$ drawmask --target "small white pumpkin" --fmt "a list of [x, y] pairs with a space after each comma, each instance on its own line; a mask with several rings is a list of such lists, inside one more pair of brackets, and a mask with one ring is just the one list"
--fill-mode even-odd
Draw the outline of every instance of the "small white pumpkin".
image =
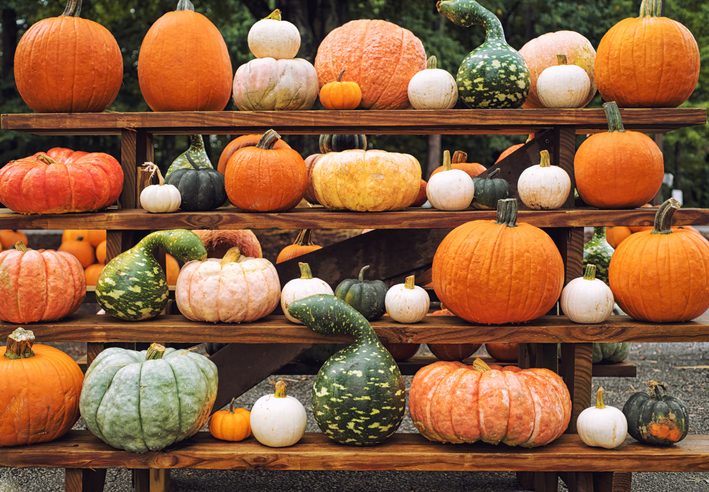
[[549, 108], [577, 108], [582, 107], [586, 104], [591, 86], [591, 81], [586, 71], [578, 65], [568, 64], [566, 55], [557, 55], [558, 65], [545, 68], [538, 77], [536, 89], [538, 97], [543, 106]]
[[385, 303], [386, 311], [393, 320], [402, 323], [416, 323], [424, 319], [430, 307], [430, 298], [425, 289], [415, 285], [415, 275], [407, 276], [404, 283], [393, 285], [387, 292], [385, 298]]
[[627, 436], [627, 420], [622, 411], [615, 407], [611, 406], [606, 406], [603, 399], [604, 391], [602, 387], [597, 390], [596, 401], [596, 406], [588, 408], [582, 411], [577, 420], [577, 432], [582, 441], [587, 445], [593, 447], [600, 447], [608, 449], [613, 449], [617, 448], [623, 444]]
[[299, 31], [295, 25], [287, 21], [283, 21], [281, 17], [281, 11], [277, 8], [267, 17], [255, 23], [250, 29], [247, 38], [248, 45], [251, 52], [258, 58], [293, 59], [297, 54], [301, 45], [301, 39]]
[[541, 150], [540, 155], [540, 164], [527, 168], [520, 175], [517, 185], [518, 196], [529, 209], [558, 209], [565, 204], [571, 190], [571, 181], [567, 172], [560, 167], [551, 165], [550, 156], [548, 150]]
[[437, 68], [437, 57], [431, 56], [428, 60], [426, 69], [419, 72], [413, 76], [408, 85], [408, 98], [413, 108], [418, 109], [451, 109], [456, 105], [458, 98], [458, 90], [455, 78], [448, 72], [442, 69]]
[[612, 313], [614, 305], [614, 297], [610, 288], [601, 280], [596, 278], [596, 265], [588, 264], [585, 269], [584, 276], [574, 279], [565, 286], [562, 292], [560, 302], [563, 313], [572, 321], [576, 323], [589, 324], [601, 323], [608, 320]]
[[433, 208], [441, 210], [455, 211], [469, 208], [473, 200], [475, 190], [473, 182], [470, 176], [462, 170], [454, 169], [452, 167], [450, 152], [447, 149], [444, 153], [443, 171], [437, 173], [430, 178], [427, 185], [426, 192], [428, 200]]
[[151, 162], [146, 162], [143, 166], [144, 170], [151, 173], [150, 179], [156, 174], [158, 178], [158, 184], [148, 186], [142, 190], [139, 199], [141, 207], [151, 213], [165, 213], [177, 211], [181, 204], [181, 195], [178, 189], [174, 185], [166, 184], [162, 175], [157, 165]]
[[256, 440], [263, 445], [271, 447], [285, 447], [294, 445], [301, 439], [305, 431], [307, 420], [305, 409], [299, 400], [286, 394], [286, 383], [282, 380], [277, 380], [274, 394], [264, 395], [256, 401], [251, 411], [250, 418], [251, 431]]
[[299, 278], [293, 279], [286, 283], [283, 288], [281, 294], [281, 307], [284, 314], [289, 321], [299, 324], [304, 324], [300, 321], [289, 314], [288, 308], [293, 302], [313, 295], [322, 294], [334, 295], [334, 291], [324, 280], [313, 277], [309, 264], [304, 262], [298, 262], [301, 274]]

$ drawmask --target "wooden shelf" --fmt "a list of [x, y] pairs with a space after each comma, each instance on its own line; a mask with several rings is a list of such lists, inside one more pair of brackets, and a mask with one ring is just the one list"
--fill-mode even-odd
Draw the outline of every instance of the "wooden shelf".
[[[566, 317], [543, 317], [525, 325], [486, 326], [469, 324], [455, 317], [428, 317], [420, 323], [408, 325], [384, 320], [372, 323], [382, 341], [393, 343], [477, 343], [494, 342], [545, 343], [578, 343], [631, 341], [636, 342], [709, 342], [709, 325], [705, 319], [681, 324], [657, 324], [636, 322], [625, 317], [615, 317], [606, 323], [595, 325], [581, 325], [570, 322]], [[192, 322], [179, 315], [162, 316], [158, 319], [140, 322], [125, 322], [105, 316], [89, 315], [69, 318], [59, 322], [28, 324], [22, 326], [34, 331], [39, 342], [73, 341], [78, 342], [142, 342], [189, 343], [211, 342], [218, 343], [245, 343], [316, 344], [346, 342], [347, 338], [318, 335], [306, 327], [290, 323], [282, 316], [270, 316], [256, 323], [233, 324], [213, 324]], [[4, 339], [18, 325], [2, 323], [0, 327], [0, 339]]]

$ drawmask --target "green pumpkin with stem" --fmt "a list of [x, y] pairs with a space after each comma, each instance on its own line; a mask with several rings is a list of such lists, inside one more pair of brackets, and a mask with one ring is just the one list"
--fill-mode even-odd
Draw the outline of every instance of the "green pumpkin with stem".
[[313, 387], [313, 411], [315, 419], [323, 433], [338, 443], [360, 446], [377, 444], [387, 440], [398, 428], [405, 414], [405, 385], [398, 366], [392, 356], [381, 343], [368, 321], [355, 309], [335, 296], [327, 295], [315, 295], [293, 302], [289, 307], [289, 313], [317, 333], [336, 336], [353, 336], [354, 341], [328, 359], [317, 374]]
[[479, 25], [485, 30], [485, 42], [466, 56], [460, 67], [456, 79], [461, 100], [470, 108], [489, 109], [518, 108], [522, 106], [527, 97], [530, 87], [530, 72], [522, 56], [506, 42], [502, 24], [494, 14], [473, 0], [441, 0], [437, 2], [437, 10], [455, 24], [464, 27]]
[[199, 237], [191, 231], [183, 230], [156, 231], [146, 236], [135, 246], [110, 260], [99, 277], [96, 287], [96, 297], [99, 304], [109, 315], [128, 321], [139, 321], [153, 318], [159, 315], [167, 305], [169, 294], [165, 273], [155, 257], [157, 250], [161, 248], [181, 262], [206, 259], [207, 253]]
[[367, 150], [368, 144], [367, 137], [363, 134], [322, 134], [319, 138], [320, 153], [339, 152], [346, 150], [355, 149]]
[[359, 271], [358, 279], [345, 279], [335, 288], [335, 296], [343, 300], [354, 308], [359, 312], [369, 321], [374, 321], [379, 319], [385, 314], [385, 300], [387, 289], [386, 284], [380, 280], [364, 280], [365, 272], [370, 268], [368, 264]]
[[179, 190], [181, 197], [180, 208], [184, 211], [207, 211], [216, 209], [225, 203], [227, 199], [223, 174], [214, 169], [208, 168], [200, 168], [191, 156], [187, 155], [187, 161], [191, 167], [187, 169], [177, 169], [167, 178], [166, 183], [174, 186]]
[[170, 177], [172, 173], [180, 169], [190, 170], [195, 166], [200, 169], [213, 169], [213, 166], [206, 152], [204, 141], [202, 135], [190, 135], [189, 140], [190, 144], [188, 149], [175, 158], [169, 167], [165, 175], [166, 180]]
[[474, 199], [472, 204], [475, 209], [496, 209], [498, 200], [509, 198], [509, 184], [505, 179], [496, 177], [500, 172], [500, 168], [492, 170], [488, 176], [473, 178], [474, 188]]
[[627, 419], [628, 431], [633, 438], [644, 443], [663, 446], [668, 446], [678, 442], [685, 438], [688, 432], [689, 422], [689, 417], [686, 405], [679, 399], [666, 393], [666, 386], [662, 383], [652, 380], [648, 384], [648, 392], [638, 392], [630, 396], [622, 410]]

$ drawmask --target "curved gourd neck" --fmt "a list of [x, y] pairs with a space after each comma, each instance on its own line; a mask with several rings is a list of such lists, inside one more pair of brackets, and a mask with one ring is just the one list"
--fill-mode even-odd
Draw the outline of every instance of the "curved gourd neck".
[[380, 344], [379, 339], [370, 324], [362, 314], [348, 304], [332, 295], [315, 295], [293, 303], [289, 308], [289, 312], [316, 333], [335, 336], [351, 336], [355, 339], [352, 345], [359, 345]]
[[61, 15], [63, 16], [80, 17], [80, 14], [82, 6], [82, 0], [68, 0], [65, 9]]
[[672, 234], [672, 225], [674, 213], [680, 209], [680, 204], [676, 199], [670, 198], [660, 206], [655, 216], [653, 234]]
[[183, 262], [201, 259], [206, 259], [207, 253], [199, 237], [190, 231], [184, 230], [171, 230], [167, 231], [159, 231], [149, 234], [136, 245], [136, 248], [141, 249], [152, 255], [156, 253], [157, 249], [161, 247], [178, 260]]
[[662, 14], [662, 0], [643, 0], [640, 8], [639, 17], [660, 17]]
[[438, 11], [444, 15], [455, 24], [465, 27], [469, 27], [473, 25], [481, 25], [485, 31], [485, 42], [496, 41], [500, 41], [505, 42], [504, 30], [500, 21], [495, 14], [485, 8], [474, 0], [439, 0], [437, 4]]
[[190, 146], [189, 144], [188, 152], [205, 152], [205, 146], [203, 138], [201, 134], [191, 135], [189, 137]]

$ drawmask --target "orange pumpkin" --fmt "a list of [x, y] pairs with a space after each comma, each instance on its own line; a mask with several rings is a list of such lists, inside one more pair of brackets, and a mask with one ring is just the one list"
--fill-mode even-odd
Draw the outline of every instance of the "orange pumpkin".
[[524, 146], [527, 143], [535, 139], [535, 134], [530, 132], [525, 143], [515, 144], [502, 151], [494, 163], [496, 164]]
[[89, 230], [86, 239], [93, 247], [97, 247], [101, 242], [106, 241], [107, 237], [107, 232], [104, 230]]
[[387, 350], [392, 356], [396, 362], [403, 362], [411, 359], [418, 351], [421, 344], [394, 343], [382, 343]]
[[628, 237], [634, 232], [631, 229], [631, 228], [623, 226], [616, 226], [612, 227], [606, 227], [606, 239], [609, 244], [615, 249]]
[[169, 286], [173, 286], [176, 285], [180, 270], [180, 266], [177, 260], [172, 256], [166, 253], [166, 269], [166, 279]]
[[63, 231], [62, 236], [62, 242], [65, 242], [75, 240], [84, 240], [88, 236], [89, 230], [67, 230], [69, 229]]
[[209, 423], [209, 433], [216, 439], [233, 442], [237, 442], [242, 441], [251, 435], [250, 418], [250, 412], [243, 408], [234, 408], [235, 398], [230, 401], [228, 409], [223, 409], [216, 412], [211, 416]]
[[87, 286], [95, 286], [101, 273], [105, 267], [105, 265], [100, 263], [96, 263], [88, 266], [84, 272]]
[[105, 230], [64, 230], [62, 237], [62, 243], [71, 240], [82, 240], [86, 241], [94, 247], [96, 247], [102, 242], [106, 240], [107, 235]]
[[229, 160], [225, 174], [225, 186], [229, 200], [238, 208], [249, 211], [267, 212], [288, 210], [296, 206], [302, 200], [307, 184], [307, 172], [304, 160], [297, 152], [289, 147], [277, 149], [275, 145], [280, 137], [274, 130], [268, 130], [261, 138], [256, 146], [240, 148]]
[[485, 347], [489, 355], [497, 361], [506, 362], [516, 362], [518, 359], [518, 353], [519, 343], [512, 343], [498, 342], [496, 343], [486, 343]]
[[427, 344], [429, 349], [437, 359], [445, 361], [462, 361], [471, 356], [480, 348], [481, 344]]
[[4, 280], [0, 285], [0, 320], [15, 323], [27, 323], [56, 320], [69, 315], [78, 309], [85, 295], [86, 289], [83, 267], [74, 256], [68, 253], [49, 250], [37, 251], [29, 249], [19, 242], [14, 249], [0, 252], [0, 275]]
[[[460, 151], [455, 151], [452, 158], [452, 168], [462, 170], [468, 174], [472, 178], [476, 177], [487, 170], [487, 168], [481, 164], [477, 163], [470, 163], [466, 162], [468, 156], [466, 152]], [[444, 170], [444, 166], [440, 166], [431, 173], [432, 176]]]
[[609, 268], [609, 282], [615, 299], [623, 311], [638, 320], [654, 322], [685, 322], [700, 316], [709, 309], [709, 242], [702, 235], [691, 229], [671, 227], [673, 214], [680, 208], [677, 200], [669, 199], [658, 209], [653, 230], [635, 233], [623, 241], [612, 256]]
[[314, 204], [318, 203], [313, 185], [312, 178], [312, 174], [315, 164], [324, 154], [312, 154], [305, 159], [307, 179], [307, 184], [306, 189], [304, 193], [304, 197], [309, 203]]
[[27, 236], [23, 232], [16, 230], [0, 230], [0, 243], [1, 249], [12, 249], [17, 242], [21, 242], [24, 244], [28, 244], [28, 240]]
[[223, 258], [228, 250], [237, 246], [241, 254], [246, 257], [259, 258], [263, 256], [260, 242], [254, 233], [248, 229], [242, 230], [194, 230], [193, 232], [199, 236], [206, 249], [209, 258]]
[[22, 37], [15, 52], [14, 65], [15, 82], [21, 97], [30, 108], [37, 112], [71, 113], [80, 112], [101, 112], [111, 105], [119, 93], [123, 77], [123, 60], [120, 48], [110, 31], [95, 21], [79, 18], [82, 0], [69, 0], [62, 15], [41, 20], [30, 27]]
[[58, 250], [59, 251], [65, 252], [70, 254], [77, 258], [81, 264], [83, 268], [87, 268], [95, 262], [95, 258], [94, 249], [88, 241], [83, 240], [83, 237], [77, 238], [79, 239], [62, 242]]
[[548, 444], [562, 435], [570, 422], [572, 405], [569, 392], [561, 377], [547, 369], [536, 368], [522, 370], [514, 366], [503, 367], [489, 366], [478, 358], [472, 366], [457, 362], [437, 362], [424, 367], [417, 372], [412, 382], [409, 397], [409, 405], [412, 421], [422, 435], [432, 441], [456, 443], [472, 443], [481, 441], [492, 444], [503, 443], [510, 446], [537, 447]]
[[560, 254], [553, 241], [543, 230], [526, 223], [517, 223], [517, 199], [512, 199], [498, 200], [497, 221], [477, 220], [461, 225], [449, 233], [440, 244], [434, 256], [432, 268], [432, 278], [435, 292], [442, 303], [457, 316], [473, 323], [488, 324], [521, 323], [532, 320], [544, 315], [554, 306], [560, 296], [564, 281], [564, 265]]
[[317, 245], [312, 242], [310, 229], [303, 229], [298, 234], [293, 244], [291, 244], [283, 248], [279, 253], [276, 260], [276, 264], [284, 262], [322, 248], [322, 246]]
[[361, 89], [362, 95], [361, 107], [367, 109], [402, 109], [408, 107], [408, 83], [415, 74], [426, 68], [427, 59], [423, 44], [413, 33], [392, 23], [381, 20], [366, 20], [362, 19], [349, 22], [331, 31], [319, 46], [314, 64], [316, 69], [321, 87], [337, 78], [342, 71], [346, 71], [348, 80], [356, 82]]
[[34, 343], [35, 339], [33, 332], [18, 327], [8, 337], [6, 347], [0, 347], [0, 410], [0, 447], [11, 446], [22, 446], [51, 441], [60, 437], [70, 430], [79, 417], [79, 402], [83, 379], [83, 374], [77, 363], [68, 355], [53, 347]]
[[689, 30], [680, 23], [666, 17], [661, 17], [662, 0], [642, 0], [639, 17], [623, 19], [609, 30], [603, 37], [599, 45], [595, 65], [596, 82], [603, 98], [608, 101], [616, 101], [621, 107], [677, 107], [690, 97], [698, 82], [700, 69], [700, 54], [698, 44]]
[[98, 263], [105, 264], [106, 262], [106, 241], [103, 241], [97, 245], [95, 253]]
[[413, 207], [419, 207], [423, 205], [427, 200], [427, 193], [426, 195], [427, 187], [427, 182], [422, 179], [420, 183], [420, 186], [418, 194], [415, 200], [411, 205]]
[[340, 110], [350, 110], [358, 108], [362, 100], [362, 92], [358, 83], [351, 81], [343, 81], [345, 70], [342, 70], [336, 80], [327, 83], [320, 88], [319, 98], [322, 105], [325, 109]]
[[608, 120], [609, 131], [595, 134], [584, 141], [575, 154], [574, 169], [577, 189], [585, 204], [600, 208], [633, 208], [641, 206], [653, 198], [660, 189], [664, 175], [664, 162], [662, 153], [655, 142], [648, 136], [640, 132], [624, 130], [619, 109], [615, 102], [603, 104]]
[[[230, 141], [225, 147], [220, 156], [217, 169], [220, 173], [225, 174], [228, 161], [233, 155], [238, 150], [245, 147], [252, 147], [257, 145], [263, 135], [257, 134], [249, 134], [240, 136]], [[278, 139], [273, 148], [277, 150], [290, 147], [284, 140]]]
[[225, 108], [231, 96], [232, 66], [225, 41], [216, 26], [205, 16], [194, 11], [194, 5], [188, 0], [179, 0], [176, 10], [163, 15], [150, 27], [141, 45], [138, 60], [138, 78], [141, 91], [146, 102], [153, 111], [220, 111]]

